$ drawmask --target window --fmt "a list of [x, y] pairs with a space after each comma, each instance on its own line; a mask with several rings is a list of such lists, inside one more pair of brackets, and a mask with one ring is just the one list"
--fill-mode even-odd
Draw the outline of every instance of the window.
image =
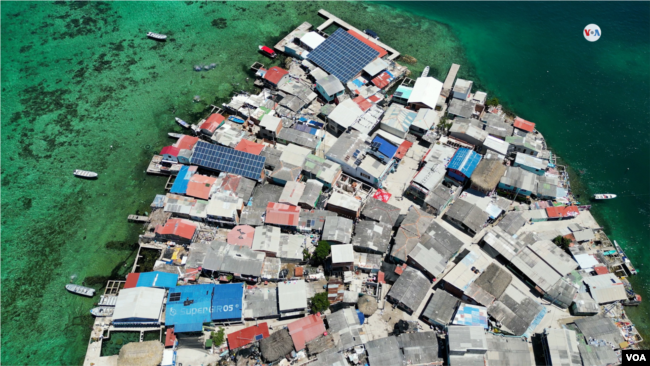
[[180, 301], [181, 295], [181, 293], [172, 293], [171, 292], [169, 301], [172, 302], [176, 301]]
[[364, 173], [360, 173], [361, 177], [363, 177], [367, 179], [371, 179], [372, 178], [368, 175]]

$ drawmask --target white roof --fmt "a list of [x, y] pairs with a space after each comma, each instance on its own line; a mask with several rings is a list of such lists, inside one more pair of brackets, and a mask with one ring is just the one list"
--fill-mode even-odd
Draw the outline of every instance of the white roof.
[[322, 78], [327, 77], [328, 75], [325, 71], [320, 68], [317, 68], [313, 70], [309, 73], [314, 77], [314, 79], [318, 80]]
[[314, 49], [320, 45], [321, 43], [325, 41], [325, 38], [313, 31], [306, 34], [302, 37], [300, 39], [301, 42], [313, 50]]
[[524, 247], [516, 256], [512, 258], [511, 263], [531, 280], [536, 285], [544, 291], [548, 291], [562, 276], [553, 268], [528, 247]]
[[243, 200], [238, 198], [229, 196], [221, 195], [213, 195], [208, 204], [206, 209], [206, 213], [211, 216], [230, 218], [234, 218], [237, 212], [237, 208], [243, 206]]
[[601, 304], [627, 299], [625, 287], [621, 280], [612, 273], [584, 278], [584, 283], [589, 286], [589, 290], [595, 301]]
[[454, 86], [453, 90], [454, 92], [458, 92], [464, 94], [470, 92], [473, 82], [468, 80], [458, 78]]
[[359, 166], [359, 168], [363, 170], [368, 173], [372, 177], [379, 178], [386, 169], [388, 167], [379, 161], [367, 155], [363, 160]]
[[338, 192], [334, 192], [328, 201], [328, 205], [329, 204], [347, 209], [351, 211], [358, 211], [361, 205], [361, 201], [358, 200], [351, 196], [345, 195]]
[[[377, 130], [377, 135], [378, 135], [387, 140], [394, 143], [398, 146], [400, 146], [405, 140], [394, 135], [386, 131], [379, 129], [381, 130]], [[440, 145], [433, 145], [436, 146], [442, 146]]]
[[273, 253], [277, 253], [280, 249], [280, 241], [281, 231], [279, 227], [271, 226], [259, 226], [255, 228], [255, 233], [252, 246], [252, 250], [257, 251], [263, 251]]
[[337, 245], [331, 245], [332, 259], [332, 264], [341, 263], [345, 263], [354, 262], [354, 253], [352, 244], [341, 244]]
[[277, 128], [280, 123], [281, 125], [281, 118], [273, 116], [269, 114], [266, 114], [262, 119], [260, 122], [260, 127], [263, 127], [268, 130], [272, 131], [276, 131]]
[[336, 76], [332, 75], [328, 75], [324, 77], [317, 79], [317, 82], [329, 96], [332, 96], [346, 89]]
[[307, 156], [311, 153], [310, 149], [291, 143], [285, 147], [280, 157], [280, 161], [296, 166], [302, 167], [303, 166]]
[[154, 288], [150, 287], [137, 287], [120, 290], [115, 307], [113, 318], [117, 320], [137, 318], [137, 319], [158, 320], [160, 316], [165, 295], [165, 289]]
[[307, 298], [306, 285], [304, 280], [298, 280], [296, 281], [278, 282], [278, 288], [279, 310], [283, 311], [295, 309], [302, 309], [307, 308]]
[[278, 202], [292, 205], [297, 206], [300, 199], [301, 198], [306, 186], [305, 183], [293, 181], [288, 181], [285, 186]]
[[362, 69], [366, 72], [371, 76], [375, 76], [376, 75], [387, 68], [388, 68], [389, 64], [387, 62], [382, 59], [378, 58], [369, 64], [365, 67]]
[[439, 123], [440, 118], [438, 114], [435, 110], [427, 108], [420, 108], [418, 113], [411, 126], [415, 126], [425, 130], [428, 130]]
[[347, 99], [334, 108], [334, 110], [329, 114], [328, 119], [332, 121], [345, 128], [349, 127], [364, 113], [362, 109], [351, 99]]
[[600, 263], [599, 261], [595, 259], [593, 255], [587, 254], [576, 254], [578, 255], [574, 255], [574, 259], [578, 262], [580, 269], [592, 269], [592, 268]]
[[487, 137], [483, 143], [484, 146], [502, 155], [507, 155], [510, 144], [507, 142], [503, 140], [496, 138], [492, 136], [487, 136]]
[[433, 109], [435, 109], [439, 97], [443, 87], [443, 83], [432, 77], [427, 77], [423, 78], [421, 77], [417, 79], [412, 92], [408, 100], [408, 103], [422, 103]]
[[487, 93], [481, 91], [477, 91], [472, 98], [472, 101], [482, 105], [485, 103], [487, 97]]
[[527, 166], [535, 169], [544, 170], [546, 169], [547, 165], [543, 160], [537, 158], [530, 155], [518, 152], [515, 158], [515, 163], [521, 165]]
[[[477, 250], [470, 250], [468, 254], [450, 271], [443, 278], [446, 282], [463, 291], [467, 289], [471, 283], [473, 283], [488, 266], [492, 261], [484, 252], [477, 247]], [[473, 272], [470, 268], [474, 267], [479, 270], [478, 274]]]

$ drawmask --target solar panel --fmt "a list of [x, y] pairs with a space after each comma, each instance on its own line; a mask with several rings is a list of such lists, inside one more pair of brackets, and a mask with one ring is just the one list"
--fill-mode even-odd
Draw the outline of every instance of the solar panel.
[[315, 63], [329, 73], [338, 78], [341, 82], [346, 83], [355, 77], [359, 72], [379, 55], [379, 52], [370, 47], [344, 30], [339, 28], [321, 44], [306, 56], [308, 60]]
[[256, 341], [260, 340], [264, 338], [263, 335], [264, 334], [258, 334], [260, 335], [255, 335], [255, 341]]
[[260, 178], [266, 157], [256, 155], [236, 150], [230, 148], [201, 141], [197, 141], [191, 160], [191, 164], [205, 168], [240, 175], [250, 179], [257, 180]]
[[179, 293], [171, 293], [170, 296], [170, 300], [168, 301], [172, 302], [176, 301], [180, 301], [181, 295], [180, 291]]

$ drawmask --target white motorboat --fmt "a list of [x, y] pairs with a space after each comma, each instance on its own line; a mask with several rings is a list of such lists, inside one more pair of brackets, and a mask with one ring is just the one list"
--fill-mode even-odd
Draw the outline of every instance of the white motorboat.
[[168, 136], [172, 138], [178, 139], [183, 136], [183, 134], [175, 133], [170, 132], [169, 134], [168, 132]]
[[426, 66], [421, 75], [422, 78], [427, 77], [430, 70], [430, 67], [428, 66]]
[[83, 286], [72, 284], [66, 284], [65, 287], [67, 290], [73, 293], [85, 296], [92, 297], [95, 295], [95, 289]]
[[94, 172], [90, 171], [82, 170], [76, 169], [78, 170], [74, 170], [73, 174], [78, 177], [90, 179], [99, 177], [98, 176], [98, 174]]
[[618, 197], [614, 194], [595, 194], [593, 197], [594, 199], [599, 200], [603, 200], [612, 199]]
[[167, 35], [152, 32], [148, 32], [147, 35], [147, 37], [157, 40], [164, 41], [167, 39]]
[[102, 306], [98, 306], [90, 310], [90, 312], [93, 316], [98, 317], [107, 317], [113, 315], [115, 308], [115, 307]]
[[177, 117], [175, 117], [175, 121], [181, 126], [185, 128], [190, 128], [190, 124], [183, 120]]

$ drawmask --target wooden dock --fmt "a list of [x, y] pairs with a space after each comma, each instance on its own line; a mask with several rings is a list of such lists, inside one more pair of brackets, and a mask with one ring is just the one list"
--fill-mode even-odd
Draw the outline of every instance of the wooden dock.
[[453, 63], [450, 69], [443, 85], [443, 89], [442, 94], [446, 96], [447, 97], [449, 96], [453, 86], [453, 84], [456, 78], [460, 65]]
[[130, 215], [128, 217], [128, 221], [132, 222], [145, 223], [149, 222], [150, 218], [148, 216]]
[[327, 28], [333, 24], [335, 24], [340, 27], [346, 30], [352, 30], [356, 32], [370, 41], [374, 43], [378, 46], [388, 51], [389, 55], [388, 60], [392, 61], [398, 58], [401, 55], [398, 51], [374, 38], [367, 35], [362, 31], [354, 27], [348, 23], [330, 13], [324, 9], [320, 9], [318, 14], [323, 17], [327, 20], [316, 29], [320, 32], [323, 32]]

